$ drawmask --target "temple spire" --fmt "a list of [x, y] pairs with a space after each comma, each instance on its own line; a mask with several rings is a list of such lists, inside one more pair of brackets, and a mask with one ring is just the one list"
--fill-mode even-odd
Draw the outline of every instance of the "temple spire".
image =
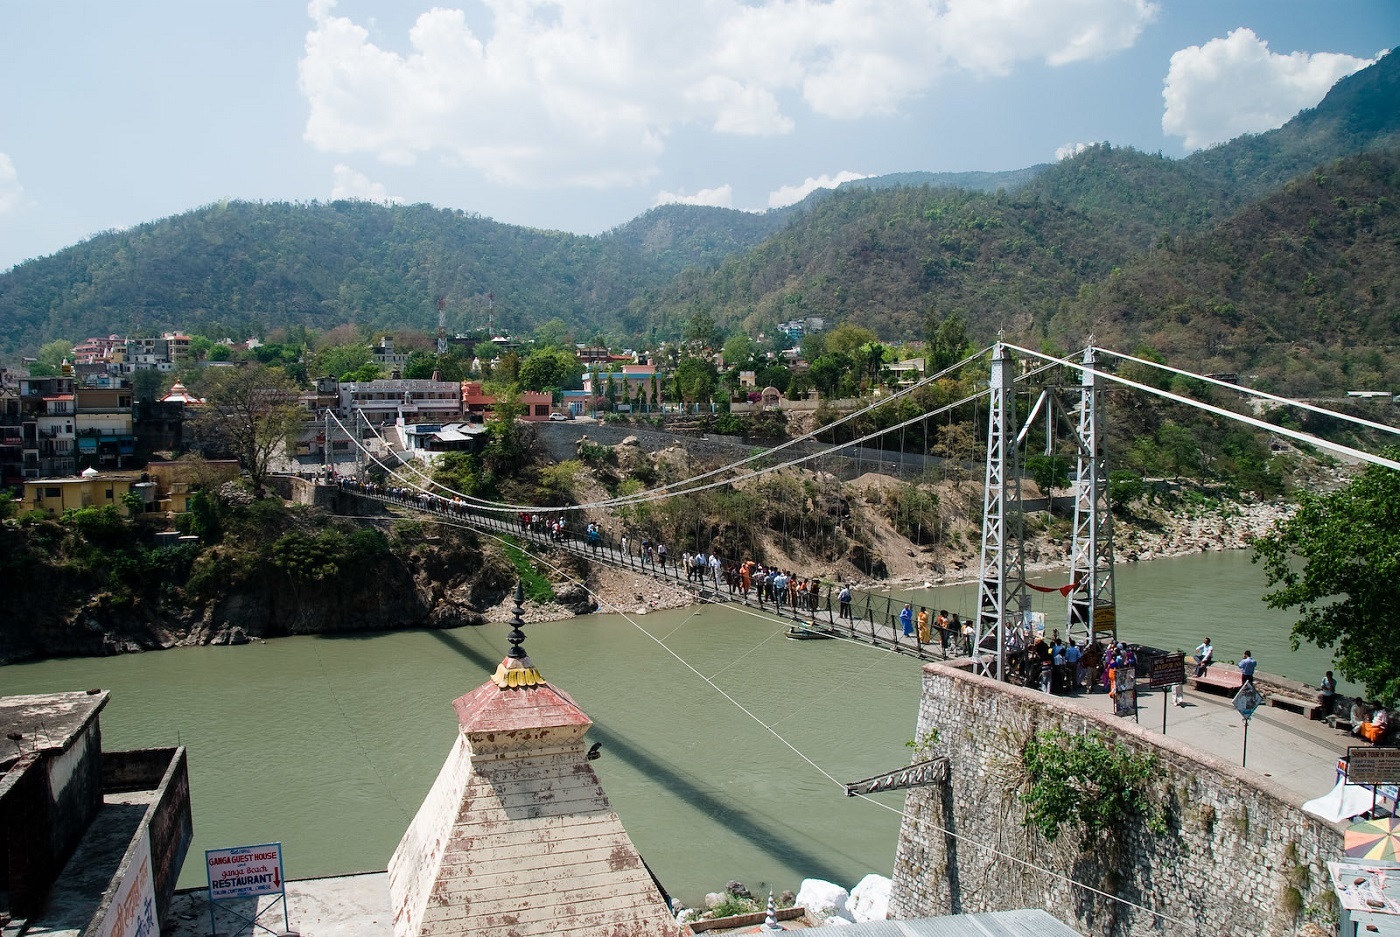
[[514, 609], [508, 623], [513, 627], [507, 636], [511, 647], [491, 678], [492, 682], [502, 689], [511, 689], [544, 685], [546, 681], [535, 667], [523, 647], [525, 639], [523, 613], [524, 592], [522, 583], [518, 581], [514, 594]]

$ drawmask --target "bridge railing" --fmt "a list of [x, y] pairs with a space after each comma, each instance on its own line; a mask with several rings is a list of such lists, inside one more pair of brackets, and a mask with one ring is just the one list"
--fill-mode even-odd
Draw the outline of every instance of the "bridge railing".
[[581, 556], [657, 578], [694, 591], [704, 601], [739, 603], [793, 622], [795, 630], [816, 630], [901, 651], [926, 659], [946, 659], [967, 653], [963, 636], [931, 627], [930, 641], [924, 642], [919, 634], [905, 635], [898, 615], [905, 603], [889, 594], [852, 589], [849, 604], [840, 603], [839, 596], [844, 584], [814, 576], [815, 593], [774, 589], [770, 577], [744, 591], [740, 577], [730, 574], [727, 564], [686, 572], [675, 555], [665, 554], [647, 538], [629, 537], [598, 529], [589, 533], [586, 523], [532, 512], [512, 515], [481, 509], [461, 499], [449, 499], [411, 489], [389, 487], [342, 478], [337, 482], [339, 489], [358, 496], [448, 518], [515, 539], [567, 549]]

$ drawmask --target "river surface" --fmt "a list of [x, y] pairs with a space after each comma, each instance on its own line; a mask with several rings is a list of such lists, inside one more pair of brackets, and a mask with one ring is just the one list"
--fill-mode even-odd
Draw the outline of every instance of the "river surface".
[[[610, 614], [528, 626], [526, 648], [547, 679], [570, 694], [595, 722], [588, 737], [602, 742], [602, 757], [593, 764], [628, 832], [667, 890], [692, 905], [736, 877], [755, 891], [796, 889], [804, 877], [824, 878], [852, 888], [867, 873], [891, 874], [899, 815], [874, 803], [844, 797], [838, 782], [860, 779], [907, 764], [917, 716], [919, 668], [916, 660], [865, 646], [835, 641], [787, 641], [779, 624], [724, 606], [659, 612], [629, 619]], [[0, 694], [26, 694], [103, 687], [113, 695], [101, 719], [106, 749], [185, 745], [189, 751], [195, 834], [180, 886], [203, 886], [203, 849], [281, 841], [290, 878], [382, 869], [449, 752], [457, 728], [451, 700], [484, 682], [508, 648], [504, 624], [452, 630], [287, 638], [239, 647], [189, 648], [109, 658], [58, 660], [0, 667]], [[1315, 682], [1328, 664], [1326, 651], [1287, 649], [1290, 616], [1263, 608], [1261, 574], [1244, 553], [1214, 554], [1119, 567], [1117, 578], [1120, 631], [1129, 640], [1189, 650], [1208, 632], [1223, 663], [1250, 645], [1264, 670]], [[973, 587], [949, 587], [913, 597], [966, 614], [976, 602]], [[1057, 594], [1036, 605], [1053, 623], [1064, 619]], [[898, 809], [903, 795], [887, 794], [878, 799]], [[1056, 574], [1046, 572], [1035, 580], [1058, 585]]]

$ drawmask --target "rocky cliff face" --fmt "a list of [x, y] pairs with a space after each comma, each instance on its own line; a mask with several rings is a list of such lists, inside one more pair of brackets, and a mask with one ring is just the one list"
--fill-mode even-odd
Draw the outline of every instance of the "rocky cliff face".
[[515, 585], [515, 572], [508, 560], [482, 547], [474, 536], [426, 540], [394, 551], [370, 571], [350, 570], [324, 580], [305, 582], [277, 570], [250, 579], [201, 601], [174, 590], [154, 600], [123, 598], [107, 592], [76, 596], [53, 580], [47, 588], [25, 588], [21, 614], [12, 614], [0, 629], [0, 663], [37, 657], [93, 656], [187, 645], [243, 643], [253, 639], [302, 634], [390, 630], [418, 627], [452, 627], [485, 622], [483, 611], [500, 604]]

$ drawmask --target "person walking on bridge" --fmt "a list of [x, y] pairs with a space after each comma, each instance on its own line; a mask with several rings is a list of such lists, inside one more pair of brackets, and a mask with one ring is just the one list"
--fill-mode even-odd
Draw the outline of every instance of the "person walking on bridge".
[[907, 637], [914, 635], [913, 625], [914, 615], [911, 604], [906, 603], [903, 609], [899, 614], [899, 620], [903, 635]]

